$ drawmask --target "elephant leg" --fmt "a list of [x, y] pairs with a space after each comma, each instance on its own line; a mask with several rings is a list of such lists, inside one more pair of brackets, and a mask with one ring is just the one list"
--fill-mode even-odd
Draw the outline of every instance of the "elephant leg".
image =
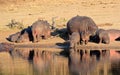
[[71, 35], [69, 33], [68, 36], [70, 40]]
[[75, 43], [74, 46], [75, 51], [77, 51], [77, 43]]
[[44, 35], [44, 39], [47, 39], [49, 37], [46, 35]]
[[99, 43], [102, 43], [102, 39], [101, 40], [100, 38]]
[[85, 40], [85, 46], [88, 42], [88, 40]]
[[37, 35], [36, 38], [37, 38], [37, 42], [41, 41], [40, 40], [40, 35]]
[[36, 35], [33, 34], [33, 41], [35, 44], [36, 40]]

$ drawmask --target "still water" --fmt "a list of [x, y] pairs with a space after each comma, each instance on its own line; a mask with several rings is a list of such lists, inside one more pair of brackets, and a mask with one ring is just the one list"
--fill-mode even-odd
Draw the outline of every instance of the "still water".
[[81, 50], [77, 51], [65, 52], [64, 50], [59, 53], [60, 52], [55, 52], [43, 50], [35, 49], [30, 49], [24, 48], [26, 49], [16, 49], [9, 52], [0, 52], [0, 75], [120, 75], [120, 50], [112, 50], [114, 49], [108, 50]]

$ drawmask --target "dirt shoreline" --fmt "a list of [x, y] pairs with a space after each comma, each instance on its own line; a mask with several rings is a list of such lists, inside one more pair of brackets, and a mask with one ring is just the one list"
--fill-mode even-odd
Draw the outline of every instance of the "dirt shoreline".
[[[63, 42], [65, 43], [62, 42], [60, 43], [18, 43], [20, 44], [14, 43], [6, 43], [9, 45], [7, 47], [5, 46], [8, 50], [8, 48], [15, 50], [16, 49], [37, 49], [51, 51], [56, 51], [54, 52], [58, 51], [56, 52], [65, 51], [69, 51], [70, 50], [68, 41], [67, 43]], [[110, 49], [116, 50], [120, 50], [120, 45], [119, 47], [120, 43], [120, 42], [116, 41], [115, 42], [108, 44], [98, 44], [91, 42], [90, 42], [86, 45], [81, 45], [77, 46], [77, 50], [112, 50]]]

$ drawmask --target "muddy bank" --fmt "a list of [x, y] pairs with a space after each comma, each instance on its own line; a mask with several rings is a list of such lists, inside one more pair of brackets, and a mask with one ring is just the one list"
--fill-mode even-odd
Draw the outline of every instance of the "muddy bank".
[[[69, 43], [56, 43], [52, 44], [54, 43], [49, 44], [45, 44], [35, 43], [31, 43], [27, 44], [29, 43], [25, 44], [24, 43], [20, 44], [17, 44], [13, 43], [15, 44], [7, 43], [0, 43], [0, 51], [10, 51], [16, 49], [22, 48], [23, 49], [31, 48], [32, 49], [39, 49], [43, 50], [44, 49], [45, 50], [59, 52], [65, 50], [65, 51], [69, 51], [70, 47], [69, 49]], [[83, 49], [84, 50], [91, 50], [94, 49], [92, 50], [98, 49], [102, 49], [100, 50], [106, 49], [104, 50], [108, 49], [107, 50], [111, 49], [120, 50], [120, 45], [119, 47], [120, 42], [114, 42], [110, 44], [98, 44], [90, 42], [86, 45], [81, 45], [77, 46], [78, 51], [79, 50]]]
[[[41, 48], [45, 49], [43, 48], [48, 49], [71, 49], [69, 47], [69, 43], [63, 43], [59, 44], [28, 44], [30, 45], [26, 44], [27, 45], [23, 44], [18, 44], [20, 45], [16, 44], [15, 47], [16, 48], [39, 48], [43, 49]], [[117, 45], [113, 45], [113, 43], [109, 44], [98, 44], [90, 43], [87, 45], [81, 45], [77, 46], [78, 51], [80, 49], [120, 49], [119, 43], [120, 44], [119, 42], [115, 42], [117, 43]]]
[[13, 44], [8, 43], [4, 42], [5, 43], [0, 43], [0, 52], [3, 51], [10, 51], [14, 49], [15, 45]]

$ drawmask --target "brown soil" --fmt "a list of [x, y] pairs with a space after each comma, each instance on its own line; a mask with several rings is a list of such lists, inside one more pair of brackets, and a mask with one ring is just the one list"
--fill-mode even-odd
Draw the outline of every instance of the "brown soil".
[[[15, 29], [10, 29], [5, 25], [8, 25], [12, 19], [16, 19], [15, 20], [23, 23], [25, 27], [29, 26], [34, 22], [39, 19], [43, 19], [48, 21], [51, 25], [52, 21], [52, 18], [55, 17], [56, 17], [55, 21], [56, 27], [61, 28], [66, 27], [66, 24], [69, 19], [74, 16], [79, 15], [84, 16], [88, 16], [92, 18], [98, 26], [99, 28], [110, 29], [120, 29], [120, 1], [118, 0], [40, 0], [42, 1], [38, 0], [0, 0], [0, 17], [1, 15], [0, 22], [1, 20], [0, 27], [0, 42], [10, 42], [5, 39], [9, 36], [9, 35], [17, 32], [21, 30]], [[62, 43], [66, 41], [64, 40], [59, 37], [55, 38], [49, 39], [48, 40], [44, 40], [38, 43], [43, 44], [49, 44]], [[111, 42], [111, 45], [115, 45], [119, 46], [120, 42]], [[94, 43], [88, 43], [91, 45], [97, 45]]]

